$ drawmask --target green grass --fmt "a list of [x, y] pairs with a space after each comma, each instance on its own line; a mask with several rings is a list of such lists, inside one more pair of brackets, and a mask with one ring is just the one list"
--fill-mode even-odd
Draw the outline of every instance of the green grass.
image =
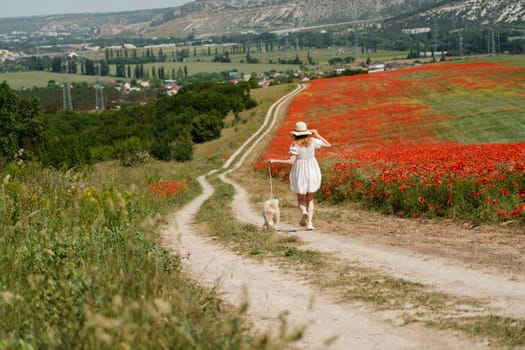
[[[486, 55], [470, 57], [472, 56], [468, 56], [464, 57], [470, 61], [478, 61], [485, 62], [490, 61], [492, 62], [508, 64], [513, 66], [524, 67], [525, 65], [525, 55], [510, 55], [488, 56]], [[464, 59], [455, 59], [454, 62], [460, 63], [464, 62]]]
[[436, 115], [452, 115], [454, 117], [449, 120], [445, 121], [443, 129], [441, 133], [444, 138], [465, 144], [478, 143], [501, 143], [522, 142], [525, 138], [525, 115], [523, 111], [525, 107], [525, 100], [522, 92], [525, 87], [525, 72], [521, 71], [502, 76], [495, 76], [487, 77], [488, 84], [499, 80], [508, 81], [509, 88], [502, 85], [492, 89], [484, 90], [461, 88], [451, 85], [446, 93], [434, 93], [427, 101]]
[[430, 101], [434, 111], [439, 114], [454, 115], [453, 119], [445, 122], [441, 134], [444, 138], [465, 144], [480, 143], [501, 143], [520, 142], [524, 141], [525, 117], [523, 111], [525, 107], [525, 99], [521, 96], [501, 96], [496, 92], [489, 94], [479, 94], [471, 92], [466, 95], [456, 94], [446, 97], [440, 97]]
[[[62, 84], [64, 80], [63, 74], [58, 73], [35, 71], [31, 71], [27, 72], [0, 73], [0, 81], [6, 81], [12, 89], [17, 89], [37, 87], [47, 87], [49, 80], [53, 80], [58, 84]], [[77, 83], [86, 82], [95, 84], [96, 80], [95, 76], [89, 76], [78, 74], [68, 74], [68, 81], [71, 83]], [[102, 77], [101, 79], [106, 82], [115, 79], [114, 77]]]
[[444, 329], [460, 329], [471, 335], [481, 337], [487, 337], [497, 342], [501, 347], [508, 348], [523, 348], [525, 345], [525, 320], [519, 320], [511, 318], [490, 315], [479, 317], [466, 317], [453, 320], [445, 319], [437, 323], [431, 325]]

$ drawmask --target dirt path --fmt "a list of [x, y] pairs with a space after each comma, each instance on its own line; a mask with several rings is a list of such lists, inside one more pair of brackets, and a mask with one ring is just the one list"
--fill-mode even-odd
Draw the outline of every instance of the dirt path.
[[[396, 277], [431, 285], [439, 291], [456, 296], [477, 298], [485, 301], [501, 315], [511, 317], [525, 319], [525, 281], [513, 274], [502, 274], [495, 275], [482, 271], [470, 269], [460, 265], [454, 265], [448, 260], [437, 257], [432, 257], [408, 251], [401, 251], [383, 246], [377, 247], [371, 246], [342, 235], [335, 235], [331, 232], [315, 231], [297, 231], [298, 227], [296, 223], [280, 222], [279, 230], [285, 232], [295, 232], [307, 244], [304, 248], [337, 255], [340, 258], [353, 262], [357, 261], [362, 264]], [[234, 181], [221, 177], [224, 181], [233, 185], [236, 189], [236, 194], [233, 205], [238, 220], [262, 226], [261, 214], [254, 211], [249, 202], [246, 190]]]
[[[203, 176], [198, 179], [204, 189], [202, 194], [174, 215], [165, 230], [164, 235], [183, 258], [184, 264], [203, 285], [218, 286], [224, 300], [238, 306], [244, 299], [249, 302], [248, 314], [260, 330], [277, 329], [280, 325], [279, 316], [284, 312], [289, 313], [288, 320], [293, 327], [307, 327], [302, 342], [296, 346], [302, 349], [489, 349], [487, 341], [476, 342], [451, 331], [439, 331], [425, 327], [417, 323], [400, 327], [388, 317], [359, 305], [340, 304], [321, 294], [305, 281], [272, 265], [259, 263], [237, 256], [196, 232], [192, 222], [202, 203], [213, 194], [213, 188]], [[297, 231], [296, 223], [282, 222], [278, 228], [284, 234], [292, 231], [307, 243], [309, 249], [335, 254], [340, 258], [365, 265], [397, 277], [429, 285], [448, 294], [486, 299], [499, 314], [524, 319], [525, 315], [525, 283], [521, 276], [502, 274], [490, 274], [485, 271], [475, 270], [445, 259], [381, 245], [368, 244], [343, 234], [323, 231]], [[231, 163], [240, 154], [248, 155], [247, 143], [224, 164], [228, 171], [219, 176], [222, 180], [233, 185], [236, 192], [232, 205], [238, 220], [262, 226], [262, 217], [258, 210], [252, 208], [247, 190], [229, 178], [228, 173], [238, 168], [244, 160], [244, 156], [231, 168]], [[268, 113], [264, 125], [253, 137], [260, 140], [273, 122], [273, 116], [284, 103], [300, 90], [296, 90], [273, 106]]]

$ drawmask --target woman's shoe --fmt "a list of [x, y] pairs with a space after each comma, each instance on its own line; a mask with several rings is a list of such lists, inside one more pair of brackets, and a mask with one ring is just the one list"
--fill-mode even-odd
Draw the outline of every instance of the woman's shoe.
[[301, 217], [300, 222], [299, 221], [300, 226], [304, 226], [303, 227], [307, 225], [308, 218], [308, 214], [305, 212], [304, 211]]
[[314, 230], [315, 228], [311, 222], [308, 222], [307, 226], [307, 230]]

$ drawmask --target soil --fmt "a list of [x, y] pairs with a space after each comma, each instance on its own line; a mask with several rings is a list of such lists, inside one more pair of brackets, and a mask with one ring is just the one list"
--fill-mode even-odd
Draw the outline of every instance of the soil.
[[[306, 231], [298, 226], [299, 212], [293, 205], [293, 194], [287, 193], [285, 184], [276, 187], [282, 196], [281, 203], [289, 203], [281, 208], [281, 221], [276, 229], [283, 235], [295, 234], [305, 243], [305, 248], [335, 255], [341, 260], [359, 264], [387, 274], [430, 286], [437, 291], [461, 297], [472, 297], [484, 301], [492, 314], [525, 320], [525, 227], [510, 221], [502, 225], [476, 226], [466, 223], [424, 221], [389, 217], [352, 208], [331, 207], [321, 204], [317, 206], [315, 231]], [[248, 315], [258, 330], [279, 332], [283, 317], [287, 320], [288, 332], [304, 330], [302, 340], [294, 345], [299, 349], [490, 349], [498, 347], [487, 340], [470, 337], [460, 332], [427, 327], [420, 322], [404, 324], [397, 313], [379, 312], [363, 304], [340, 303], [332, 296], [321, 291], [298, 274], [291, 273], [267, 262], [262, 263], [238, 256], [197, 231], [192, 222], [202, 203], [213, 194], [213, 188], [202, 175], [199, 179], [204, 193], [173, 215], [163, 233], [164, 237], [181, 257], [185, 267], [203, 285], [217, 287], [222, 298], [233, 305], [249, 302]], [[261, 204], [253, 203], [254, 191], [258, 191], [264, 184], [249, 183], [250, 193], [241, 168], [255, 145], [248, 149], [245, 144], [225, 164], [224, 169], [229, 169], [219, 177], [234, 186], [236, 193], [232, 206], [238, 220], [262, 226]], [[278, 118], [279, 109], [288, 99], [282, 98], [268, 113], [261, 130], [270, 130]], [[230, 165], [239, 154], [245, 154], [235, 166]], [[256, 139], [262, 140], [267, 134], [261, 132]]]

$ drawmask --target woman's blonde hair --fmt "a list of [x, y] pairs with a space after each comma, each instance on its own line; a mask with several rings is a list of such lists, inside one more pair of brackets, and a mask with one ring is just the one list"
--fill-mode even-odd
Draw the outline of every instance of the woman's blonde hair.
[[312, 142], [312, 134], [308, 135], [294, 136], [294, 139], [293, 144], [302, 147], [309, 147]]

